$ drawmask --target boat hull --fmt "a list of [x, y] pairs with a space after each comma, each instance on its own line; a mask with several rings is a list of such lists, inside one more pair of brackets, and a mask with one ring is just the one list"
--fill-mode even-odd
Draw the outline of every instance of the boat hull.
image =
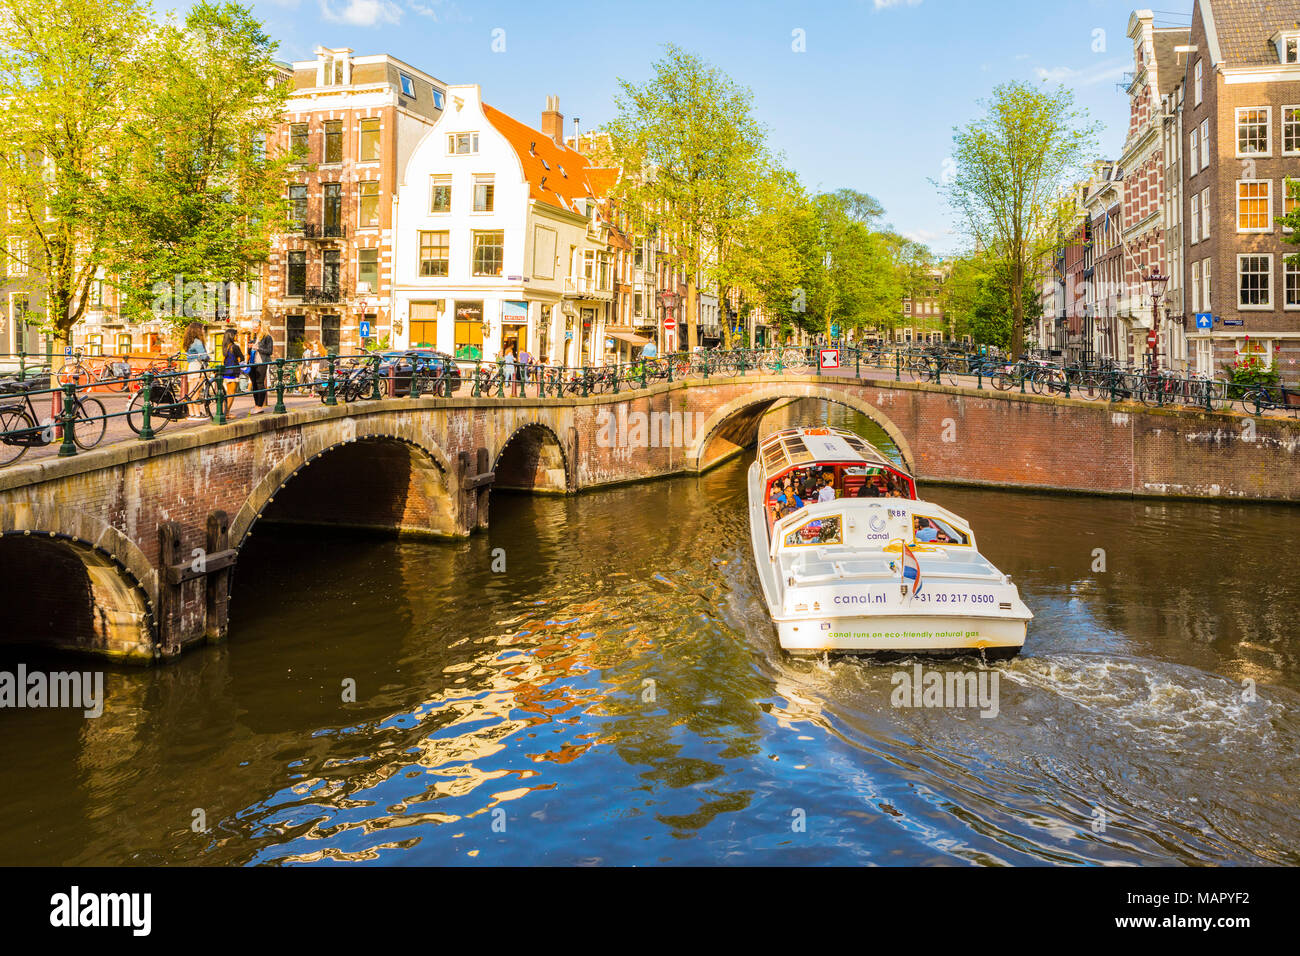
[[929, 656], [983, 655], [987, 657], [1010, 657], [1019, 653], [1025, 641], [1028, 621], [1006, 618], [941, 616], [913, 614], [882, 614], [878, 615], [777, 621], [781, 648], [793, 654], [819, 654], [825, 652], [855, 653], [888, 656], [924, 655]]

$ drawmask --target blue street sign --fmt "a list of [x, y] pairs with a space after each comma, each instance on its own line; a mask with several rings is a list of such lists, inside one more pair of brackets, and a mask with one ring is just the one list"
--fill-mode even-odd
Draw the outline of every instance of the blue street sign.
[[71, 356], [73, 351], [71, 346], [65, 346], [65, 356]]
[[1204, 312], [1206, 313], [1196, 313], [1196, 326], [1198, 330], [1208, 330], [1212, 329], [1213, 323], [1213, 318], [1212, 313]]
[[369, 321], [362, 320], [359, 325], [360, 331], [360, 338], [365, 339], [369, 339], [371, 336], [371, 330]]
[[1244, 326], [1244, 319], [1224, 319], [1221, 323], [1225, 326]]

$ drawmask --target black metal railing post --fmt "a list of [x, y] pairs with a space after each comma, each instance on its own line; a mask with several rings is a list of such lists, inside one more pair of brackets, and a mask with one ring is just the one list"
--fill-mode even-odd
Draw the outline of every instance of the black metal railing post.
[[382, 362], [382, 357], [378, 355], [374, 355], [369, 360], [372, 364], [372, 381], [371, 400], [380, 400], [382, 397], [380, 390], [380, 366]]
[[338, 403], [336, 395], [336, 376], [337, 350], [332, 348], [327, 352], [328, 368], [327, 391], [326, 397], [323, 404], [329, 406], [336, 406]]
[[277, 398], [276, 403], [273, 409], [273, 414], [285, 414], [287, 410], [284, 399], [285, 385], [285, 362], [283, 358], [275, 358], [277, 379], [276, 384], [276, 394]]
[[62, 440], [58, 453], [58, 457], [65, 457], [77, 455], [77, 451], [73, 437], [73, 431], [76, 414], [76, 386], [72, 383], [67, 383], [62, 386], [62, 408], [60, 414], [62, 429]]
[[140, 440], [149, 440], [154, 438], [155, 434], [151, 426], [153, 398], [152, 392], [154, 377], [152, 371], [146, 371], [143, 376], [142, 386], [141, 427], [138, 433]]

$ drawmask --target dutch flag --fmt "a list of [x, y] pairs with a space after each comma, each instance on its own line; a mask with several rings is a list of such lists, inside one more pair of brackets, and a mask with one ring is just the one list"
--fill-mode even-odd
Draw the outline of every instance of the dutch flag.
[[907, 545], [903, 543], [902, 574], [904, 585], [909, 579], [912, 583], [912, 595], [917, 594], [921, 587], [921, 571], [918, 559]]

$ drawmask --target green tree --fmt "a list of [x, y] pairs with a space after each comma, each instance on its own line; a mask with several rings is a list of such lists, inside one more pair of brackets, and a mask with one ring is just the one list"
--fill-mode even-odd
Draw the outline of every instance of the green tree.
[[756, 170], [761, 166], [765, 131], [752, 114], [752, 93], [709, 64], [671, 44], [653, 67], [655, 76], [640, 86], [621, 78], [615, 118], [607, 125], [615, 160], [623, 171], [614, 197], [624, 209], [634, 210], [647, 229], [666, 237], [687, 284], [687, 348], [698, 343], [697, 288], [718, 284], [719, 254], [729, 256], [752, 209], [748, 194]]
[[133, 123], [145, 93], [143, 52], [148, 48], [152, 29], [148, 6], [127, 0], [0, 0], [0, 189], [6, 210], [4, 254], [12, 272], [30, 271], [43, 284], [47, 303], [46, 327], [63, 340], [85, 312], [91, 287], [116, 242], [111, 216], [120, 182], [116, 174], [127, 153], [124, 130]]
[[[942, 300], [944, 312], [951, 317], [955, 335], [970, 335], [975, 344], [1010, 350], [1013, 332], [1011, 302], [1010, 273], [1004, 264], [987, 255], [975, 253], [957, 257], [951, 262], [949, 276], [943, 287]], [[1041, 316], [1041, 305], [1035, 292], [1032, 278], [1026, 278], [1021, 293], [1025, 306], [1025, 319], [1029, 325]]]
[[1040, 90], [1027, 83], [1015, 82], [996, 87], [983, 116], [954, 131], [954, 176], [940, 187], [979, 245], [1008, 271], [1010, 298], [1010, 347], [1014, 357], [1022, 352], [1026, 320], [1025, 282], [1031, 277], [1033, 265], [1052, 247], [1062, 215], [1062, 201], [1096, 143], [1096, 127], [1088, 123], [1084, 112], [1075, 109], [1072, 94], [1062, 86], [1054, 92]]
[[150, 94], [138, 117], [126, 128], [131, 160], [119, 172], [115, 220], [120, 239], [113, 253], [126, 313], [138, 316], [160, 308], [177, 325], [186, 321], [187, 302], [172, 302], [171, 290], [179, 283], [238, 282], [247, 276], [250, 267], [267, 259], [272, 232], [285, 230], [287, 215], [281, 195], [289, 156], [268, 154], [265, 135], [281, 120], [288, 90], [273, 59], [276, 46], [249, 8], [234, 4], [199, 3], [179, 22], [169, 22], [159, 30], [145, 68], [145, 80]]

